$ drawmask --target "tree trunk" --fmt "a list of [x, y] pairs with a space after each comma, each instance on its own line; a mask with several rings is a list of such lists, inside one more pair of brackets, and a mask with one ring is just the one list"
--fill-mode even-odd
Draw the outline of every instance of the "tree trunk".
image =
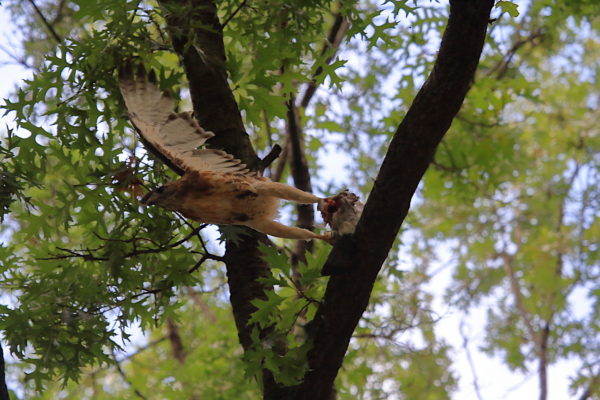
[[299, 388], [297, 398], [309, 400], [325, 400], [330, 396], [333, 383], [341, 365], [352, 334], [366, 307], [377, 275], [407, 214], [412, 197], [420, 180], [431, 162], [437, 146], [450, 126], [471, 85], [483, 46], [493, 0], [453, 0], [451, 4], [450, 15], [434, 67], [393, 137], [353, 238], [354, 246], [335, 245], [325, 266], [346, 272], [335, 276], [330, 279], [322, 304], [316, 314], [311, 331], [314, 348], [308, 353], [309, 369], [302, 384]]
[[[244, 127], [239, 109], [227, 81], [227, 72], [225, 68], [225, 54], [221, 26], [216, 13], [216, 5], [210, 0], [161, 0], [160, 3], [165, 11], [166, 20], [175, 51], [180, 55], [190, 86], [190, 92], [196, 117], [204, 128], [214, 132], [216, 136], [208, 141], [209, 145], [222, 149], [240, 159], [252, 169], [261, 169], [262, 165], [253, 148]], [[257, 246], [259, 241], [265, 241], [267, 237], [248, 228], [239, 227], [244, 232], [239, 242], [227, 240], [225, 258], [232, 308], [237, 328], [239, 340], [245, 351], [252, 347], [251, 331], [258, 325], [248, 323], [250, 316], [257, 309], [249, 302], [256, 298], [266, 299], [265, 292], [273, 288], [261, 282], [261, 278], [270, 277], [270, 268], [262, 258]], [[262, 379], [265, 398], [282, 398], [288, 390], [276, 384], [271, 373], [264, 369]], [[268, 331], [260, 330], [261, 337], [268, 335]], [[278, 345], [278, 351], [285, 351], [283, 345]], [[201, 49], [201, 55], [197, 49]]]
[[5, 362], [3, 354], [3, 349], [1, 345], [0, 346], [0, 400], [8, 400], [10, 399], [7, 386], [6, 383], [6, 375]]
[[[435, 150], [459, 109], [472, 82], [482, 48], [493, 0], [455, 0], [451, 2], [450, 17], [433, 70], [395, 133], [353, 239], [356, 246], [335, 245], [326, 263], [348, 272], [330, 279], [324, 298], [309, 332], [314, 347], [308, 354], [309, 369], [301, 385], [291, 388], [284, 388], [276, 384], [268, 370], [263, 373], [264, 399], [291, 399], [329, 400], [333, 394], [332, 388], [354, 329], [367, 306], [375, 279], [406, 215], [413, 195], [434, 154]], [[161, 0], [175, 49], [181, 56], [190, 84], [190, 91], [197, 117], [203, 127], [216, 133], [210, 144], [222, 148], [255, 168], [260, 164], [245, 132], [239, 111], [227, 82], [222, 34], [214, 3], [208, 0]], [[234, 315], [241, 344], [246, 350], [252, 345], [250, 335], [253, 327], [246, 324], [254, 309], [249, 300], [264, 297], [265, 290], [273, 290], [257, 280], [270, 274], [269, 267], [261, 258], [256, 246], [262, 235], [249, 232], [249, 236], [239, 243], [228, 242], [225, 256]], [[191, 30], [194, 34], [193, 47], [187, 35]], [[212, 29], [202, 29], [197, 26], [208, 26]]]

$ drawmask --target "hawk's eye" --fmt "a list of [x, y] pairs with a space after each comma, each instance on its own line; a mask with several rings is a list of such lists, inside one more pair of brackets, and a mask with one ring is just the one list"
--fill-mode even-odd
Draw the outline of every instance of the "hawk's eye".
[[157, 193], [159, 193], [159, 194], [164, 192], [165, 188], [165, 186], [162, 186], [158, 188], [154, 191]]

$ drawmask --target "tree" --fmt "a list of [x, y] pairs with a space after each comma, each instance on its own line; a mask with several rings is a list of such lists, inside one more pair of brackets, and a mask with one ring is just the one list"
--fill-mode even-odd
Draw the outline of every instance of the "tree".
[[[587, 25], [583, 16], [595, 6], [583, 4], [571, 15], [540, 17], [549, 11], [550, 2], [534, 2], [513, 33], [509, 50], [503, 58], [482, 66], [483, 76], [471, 100], [483, 94], [480, 90], [501, 95], [486, 100], [498, 103], [483, 113], [484, 120], [465, 117], [471, 107], [470, 101], [458, 117], [454, 136], [445, 142], [444, 150], [436, 154], [435, 168], [427, 179], [447, 181], [442, 185], [425, 183], [424, 196], [428, 200], [415, 215], [415, 224], [419, 226], [423, 240], [446, 241], [452, 249], [455, 280], [447, 296], [464, 310], [494, 297], [494, 306], [488, 307], [487, 336], [484, 350], [490, 354], [500, 354], [510, 368], [525, 371], [530, 368], [537, 371], [541, 399], [548, 398], [549, 366], [562, 359], [571, 358], [578, 366], [572, 378], [572, 392], [581, 391], [581, 399], [597, 397], [598, 369], [597, 349], [595, 313], [581, 298], [597, 303], [593, 282], [598, 265], [594, 243], [598, 238], [597, 174], [598, 169], [597, 134], [590, 124], [598, 116], [592, 93], [598, 85], [597, 75], [584, 77], [590, 65], [583, 54], [580, 62], [563, 64], [561, 60], [573, 56], [566, 41], [556, 40], [552, 24], [572, 25], [561, 30], [560, 34], [580, 38], [581, 50], [597, 46], [597, 36], [586, 37], [580, 30]], [[435, 218], [441, 211], [452, 215], [443, 221]], [[513, 95], [499, 88], [510, 85]], [[546, 51], [555, 54], [549, 59], [543, 55]], [[520, 76], [528, 71], [535, 71], [532, 76]], [[486, 176], [482, 181], [470, 173]], [[478, 167], [476, 173], [470, 166], [476, 163]], [[494, 152], [484, 150], [493, 145]], [[415, 254], [425, 255], [420, 248]]]
[[[110, 389], [142, 398], [160, 390], [160, 398], [257, 396], [256, 390], [240, 377], [240, 359], [225, 315], [228, 292], [246, 373], [260, 382], [264, 398], [331, 398], [334, 385], [339, 397], [365, 396], [386, 398], [390, 395], [448, 397], [455, 383], [445, 343], [438, 339], [432, 324], [436, 316], [427, 311], [431, 299], [421, 285], [431, 278], [430, 261], [441, 241], [456, 245], [456, 278], [450, 301], [465, 309], [506, 281], [510, 289], [490, 312], [488, 352], [504, 351], [511, 367], [525, 369], [530, 358], [539, 364], [540, 398], [546, 398], [547, 366], [561, 354], [582, 356], [582, 366], [573, 383], [590, 397], [597, 391], [597, 360], [583, 355], [578, 338], [597, 330], [592, 312], [580, 320], [568, 319], [567, 295], [577, 287], [593, 288], [597, 226], [594, 178], [598, 159], [594, 153], [593, 112], [582, 106], [578, 120], [588, 120], [591, 133], [581, 136], [572, 153], [544, 130], [559, 112], [540, 112], [536, 105], [588, 104], [593, 78], [579, 82], [576, 70], [562, 77], [575, 91], [562, 99], [563, 85], [536, 88], [535, 82], [552, 74], [543, 64], [564, 46], [554, 25], [568, 16], [580, 27], [597, 7], [591, 2], [558, 5], [536, 1], [521, 20], [489, 21], [493, 1], [451, 0], [449, 18], [438, 4], [412, 9], [404, 0], [384, 6], [350, 2], [226, 2], [167, 0], [154, 3], [107, 0], [35, 4], [36, 19], [45, 21], [45, 32], [28, 25], [34, 47], [26, 61], [40, 70], [5, 108], [21, 130], [7, 130], [2, 168], [3, 205], [11, 242], [2, 248], [4, 284], [13, 297], [2, 307], [2, 329], [11, 352], [35, 367], [29, 374], [39, 389], [53, 376], [77, 380], [83, 367], [115, 362], [132, 323], [156, 332], [149, 358], [163, 360], [150, 379], [141, 366], [116, 369], [130, 388]], [[214, 244], [216, 236], [178, 216], [150, 208], [142, 210], [134, 199], [146, 182], [153, 184], [173, 178], [174, 173], [144, 151], [129, 128], [115, 81], [115, 69], [130, 57], [159, 71], [161, 86], [177, 92], [186, 87], [200, 125], [217, 134], [209, 145], [225, 150], [279, 181], [288, 174], [298, 188], [312, 190], [316, 156], [303, 148], [317, 150], [328, 137], [317, 132], [306, 139], [306, 129], [346, 133], [342, 145], [356, 155], [356, 177], [369, 197], [355, 235], [329, 249], [326, 245], [278, 242], [276, 248], [255, 232], [233, 227], [220, 227], [225, 253]], [[411, 255], [424, 266], [405, 273], [399, 267], [396, 238], [417, 187], [430, 163], [435, 167], [426, 176], [410, 228]], [[419, 350], [404, 351], [367, 342], [368, 338], [393, 341], [412, 325], [420, 335]], [[523, 209], [511, 195], [547, 192], [547, 200], [539, 204], [538, 225], [522, 217], [522, 211], [537, 212], [529, 202]], [[474, 76], [488, 27], [511, 33], [511, 44], [503, 53], [501, 35], [490, 35], [480, 74]], [[582, 201], [572, 202], [563, 187], [574, 184], [584, 169], [591, 182], [577, 187]], [[541, 264], [526, 274], [539, 249], [552, 257], [553, 274]], [[178, 387], [162, 390], [159, 377], [173, 378], [176, 363], [189, 367], [175, 377]], [[297, 208], [297, 224], [313, 228], [313, 209]], [[355, 65], [345, 65], [335, 54], [344, 40], [346, 54], [361, 54]], [[472, 90], [448, 139], [436, 150], [472, 85]], [[582, 205], [580, 224], [563, 219], [574, 203]], [[445, 30], [437, 55], [423, 43]], [[540, 151], [547, 152], [546, 161], [534, 169], [529, 164]], [[192, 320], [199, 309], [210, 327], [197, 327]], [[327, 280], [318, 274], [324, 263], [337, 273]], [[566, 10], [545, 21], [535, 17], [562, 7]], [[401, 82], [396, 91], [382, 91], [387, 79]], [[581, 264], [565, 263], [572, 247]], [[332, 86], [327, 99], [317, 89], [325, 82]], [[559, 211], [554, 231], [548, 228], [554, 208]], [[587, 50], [596, 50], [595, 36], [588, 34]], [[209, 378], [218, 371], [231, 385]], [[225, 279], [219, 263], [225, 263], [228, 291], [222, 290]], [[375, 160], [373, 148], [383, 157], [380, 170]], [[497, 2], [514, 15], [513, 3]], [[210, 342], [198, 344], [199, 328]], [[551, 338], [568, 331], [563, 344]], [[381, 370], [401, 358], [406, 364]], [[512, 127], [523, 119], [531, 129]], [[530, 70], [537, 80], [517, 75]], [[350, 347], [352, 336], [366, 341]], [[109, 372], [95, 368], [87, 377]], [[380, 384], [368, 385], [369, 374]], [[205, 301], [203, 292], [217, 293]], [[396, 386], [383, 389], [386, 379]], [[16, 11], [23, 3], [8, 4]], [[518, 55], [530, 48], [529, 58]], [[52, 40], [38, 40], [41, 32]]]

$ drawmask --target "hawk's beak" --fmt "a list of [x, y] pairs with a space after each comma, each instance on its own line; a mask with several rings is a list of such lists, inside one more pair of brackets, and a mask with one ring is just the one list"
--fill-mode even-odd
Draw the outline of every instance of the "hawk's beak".
[[152, 191], [150, 191], [142, 197], [141, 201], [141, 205], [142, 204], [149, 206], [153, 205], [154, 203], [151, 201], [150, 200], [154, 194], [154, 192]]

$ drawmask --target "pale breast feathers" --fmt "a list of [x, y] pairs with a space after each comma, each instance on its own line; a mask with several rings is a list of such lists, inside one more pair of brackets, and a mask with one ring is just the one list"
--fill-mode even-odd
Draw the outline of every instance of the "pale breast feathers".
[[214, 149], [196, 149], [214, 136], [213, 132], [204, 130], [193, 117], [191, 112], [174, 113], [175, 103], [172, 97], [166, 92], [161, 91], [156, 82], [156, 76], [153, 70], [148, 74], [142, 66], [135, 71], [131, 64], [124, 64], [119, 71], [119, 87], [126, 104], [130, 119], [137, 129], [142, 137], [161, 154], [183, 171], [207, 171], [252, 174], [245, 165], [231, 155], [223, 151]]

